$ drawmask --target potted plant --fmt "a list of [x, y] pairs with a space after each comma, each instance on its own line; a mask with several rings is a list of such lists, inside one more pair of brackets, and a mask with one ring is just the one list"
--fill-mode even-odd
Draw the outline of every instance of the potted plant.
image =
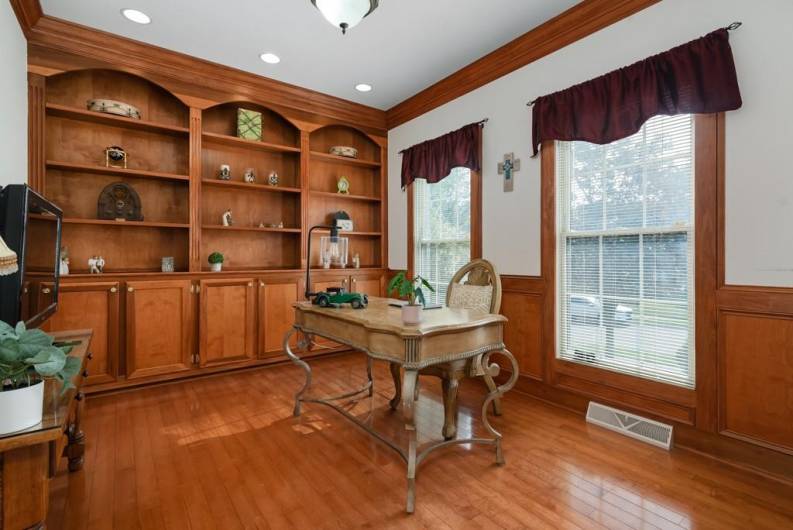
[[224, 256], [219, 252], [215, 251], [210, 254], [208, 258], [208, 262], [210, 263], [212, 272], [220, 272], [222, 269], [222, 265], [224, 261]]
[[42, 419], [45, 378], [55, 378], [63, 382], [63, 390], [73, 386], [72, 379], [80, 369], [80, 359], [68, 356], [69, 348], [56, 347], [53, 343], [53, 338], [39, 329], [27, 329], [22, 321], [15, 328], [0, 320], [0, 434], [5, 434], [25, 429], [40, 423]]
[[389, 281], [387, 292], [390, 294], [397, 291], [399, 298], [408, 298], [408, 304], [402, 307], [402, 319], [404, 323], [409, 325], [421, 323], [422, 311], [426, 303], [423, 289], [426, 288], [431, 292], [435, 292], [432, 286], [425, 279], [418, 275], [410, 279], [405, 271], [400, 272]]

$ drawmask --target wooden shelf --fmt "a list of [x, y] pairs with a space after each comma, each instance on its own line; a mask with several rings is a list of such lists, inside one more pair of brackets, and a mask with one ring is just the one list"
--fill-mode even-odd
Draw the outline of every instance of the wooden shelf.
[[131, 118], [127, 118], [110, 114], [97, 112], [51, 103], [46, 103], [46, 109], [47, 115], [119, 127], [128, 129], [175, 135], [185, 135], [189, 134], [189, 129], [185, 127], [180, 127]]
[[266, 151], [292, 153], [300, 153], [301, 149], [297, 147], [277, 144], [253, 140], [249, 140], [226, 135], [208, 132], [204, 132], [202, 135], [203, 140], [207, 142], [235, 147], [251, 148]]
[[[354, 231], [339, 231], [339, 237], [349, 236], [352, 237], [381, 237], [383, 232], [376, 232]], [[319, 233], [329, 233], [329, 230], [323, 229], [318, 229], [314, 232]]]
[[262, 232], [287, 233], [294, 234], [301, 234], [301, 228], [286, 228], [264, 227], [234, 226], [210, 225], [203, 225], [201, 229], [208, 230], [235, 231]]
[[301, 193], [300, 188], [296, 188], [279, 186], [272, 186], [264, 184], [253, 184], [240, 181], [230, 181], [215, 179], [202, 179], [202, 183], [205, 185], [223, 187], [234, 187], [258, 191], [288, 193]]
[[381, 202], [381, 198], [377, 197], [373, 197], [362, 195], [343, 194], [339, 193], [329, 192], [316, 191], [312, 190], [310, 193], [313, 195], [318, 196], [332, 198], [337, 199], [358, 201], [375, 202]]
[[180, 229], [188, 229], [190, 224], [175, 223], [140, 221], [120, 221], [93, 219], [63, 218], [63, 224], [97, 225], [127, 227], [167, 228]]
[[96, 166], [85, 164], [81, 164], [48, 160], [46, 163], [46, 168], [64, 171], [109, 175], [125, 176], [139, 178], [160, 179], [189, 182], [189, 175], [184, 175], [143, 170]]
[[382, 163], [373, 161], [359, 159], [339, 156], [315, 151], [311, 151], [311, 157], [314, 159], [334, 163], [365, 167], [374, 168], [380, 168]]

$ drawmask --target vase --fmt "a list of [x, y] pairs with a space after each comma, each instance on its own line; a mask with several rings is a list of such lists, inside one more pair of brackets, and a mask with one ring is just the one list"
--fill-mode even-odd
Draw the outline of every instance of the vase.
[[214, 272], [221, 272], [222, 270], [222, 262], [220, 263], [211, 263], [211, 271]]
[[24, 388], [12, 390], [0, 391], [0, 435], [15, 432], [32, 427], [40, 423], [42, 419], [44, 391], [44, 382], [40, 381], [32, 385]]
[[413, 305], [409, 305], [402, 306], [401, 310], [402, 312], [402, 320], [404, 324], [408, 325], [412, 325], [419, 324], [422, 319], [423, 310], [423, 306], [419, 304]]
[[161, 264], [161, 271], [164, 273], [171, 273], [175, 271], [174, 257], [162, 257]]

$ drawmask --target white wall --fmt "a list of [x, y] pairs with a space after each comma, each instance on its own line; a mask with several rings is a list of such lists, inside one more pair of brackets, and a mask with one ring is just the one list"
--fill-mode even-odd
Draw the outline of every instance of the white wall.
[[27, 45], [17, 19], [9, 2], [0, 0], [0, 186], [12, 183], [23, 183], [27, 181], [27, 136], [28, 132], [27, 101]]
[[[525, 103], [535, 97], [559, 90], [681, 44], [737, 20], [745, 24], [730, 35], [744, 103], [743, 108], [726, 116], [726, 271], [728, 283], [782, 286], [793, 286], [793, 164], [789, 163], [793, 140], [793, 3], [789, 0], [763, 0], [755, 3], [744, 0], [666, 0], [398, 127], [389, 132], [389, 268], [406, 268], [406, 196], [400, 189], [401, 158], [397, 151], [479, 119], [488, 118], [483, 141], [483, 252], [503, 274], [540, 275], [540, 159], [530, 159], [531, 114]], [[522, 170], [516, 174], [514, 192], [504, 194], [496, 166], [506, 152], [514, 152], [522, 161]]]

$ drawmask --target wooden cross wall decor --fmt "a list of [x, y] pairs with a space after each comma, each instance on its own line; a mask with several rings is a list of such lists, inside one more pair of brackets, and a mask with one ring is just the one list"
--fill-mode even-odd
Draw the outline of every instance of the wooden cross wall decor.
[[520, 171], [520, 159], [515, 159], [514, 153], [509, 153], [504, 155], [504, 161], [499, 163], [498, 164], [498, 175], [504, 175], [504, 192], [509, 192], [513, 191], [513, 172]]

